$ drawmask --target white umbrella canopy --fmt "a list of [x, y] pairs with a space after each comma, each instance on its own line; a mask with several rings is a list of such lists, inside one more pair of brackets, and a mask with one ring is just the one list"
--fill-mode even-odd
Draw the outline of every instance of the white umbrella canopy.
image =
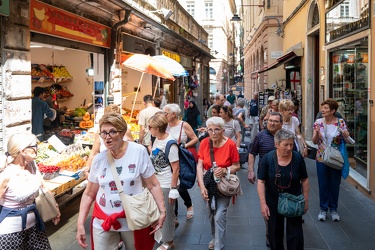
[[186, 76], [190, 75], [188, 73], [182, 65], [173, 59], [170, 58], [163, 55], [156, 55], [158, 56], [153, 56], [153, 58], [159, 61], [164, 68], [168, 69], [169, 72], [174, 76]]
[[137, 98], [141, 82], [142, 82], [143, 77], [144, 73], [152, 74], [153, 75], [171, 80], [175, 80], [175, 79], [170, 71], [166, 68], [158, 61], [152, 57], [148, 55], [140, 54], [134, 54], [129, 57], [129, 58], [125, 60], [122, 64], [127, 67], [133, 69], [142, 73], [138, 86], [135, 97], [132, 107], [130, 116], [131, 118], [134, 110], [135, 102]]

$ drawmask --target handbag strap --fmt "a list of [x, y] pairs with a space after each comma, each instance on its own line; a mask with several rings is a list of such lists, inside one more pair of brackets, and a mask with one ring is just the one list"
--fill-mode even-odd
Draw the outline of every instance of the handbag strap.
[[[327, 143], [327, 138], [328, 140], [327, 135], [327, 125], [325, 121], [325, 118], [323, 118], [324, 134], [324, 143], [327, 147], [328, 146]], [[337, 126], [339, 129], [340, 119], [340, 118], [338, 118]]]
[[178, 142], [178, 146], [180, 144], [181, 140], [181, 136], [183, 127], [184, 121], [182, 121], [179, 135]]
[[107, 152], [108, 163], [109, 161], [111, 171], [116, 185], [117, 190], [121, 200], [122, 204], [125, 204], [126, 202], [125, 194], [123, 188], [119, 179], [117, 171], [116, 172], [114, 161], [112, 156], [109, 150]]

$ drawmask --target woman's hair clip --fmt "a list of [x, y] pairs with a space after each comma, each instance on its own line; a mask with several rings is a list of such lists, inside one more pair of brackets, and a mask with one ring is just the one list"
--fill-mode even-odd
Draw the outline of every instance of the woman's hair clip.
[[5, 152], [5, 154], [8, 158], [10, 156], [9, 152]]

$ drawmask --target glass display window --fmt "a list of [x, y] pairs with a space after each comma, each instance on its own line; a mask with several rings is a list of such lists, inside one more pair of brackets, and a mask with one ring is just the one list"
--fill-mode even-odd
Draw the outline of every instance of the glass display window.
[[363, 177], [367, 178], [368, 147], [367, 146], [368, 122], [368, 88], [369, 58], [367, 44], [367, 39], [365, 43], [363, 41], [347, 48], [335, 51], [330, 53], [331, 67], [331, 83], [330, 85], [332, 96], [339, 104], [338, 112], [343, 116], [350, 132], [351, 137], [355, 140], [355, 144], [347, 144], [348, 153], [351, 167], [356, 169]]

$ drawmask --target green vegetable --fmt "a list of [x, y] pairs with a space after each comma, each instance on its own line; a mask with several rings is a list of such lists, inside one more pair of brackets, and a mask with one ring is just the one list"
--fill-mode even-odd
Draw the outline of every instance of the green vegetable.
[[82, 108], [76, 108], [74, 111], [74, 116], [77, 117], [81, 117], [87, 112], [86, 109]]

